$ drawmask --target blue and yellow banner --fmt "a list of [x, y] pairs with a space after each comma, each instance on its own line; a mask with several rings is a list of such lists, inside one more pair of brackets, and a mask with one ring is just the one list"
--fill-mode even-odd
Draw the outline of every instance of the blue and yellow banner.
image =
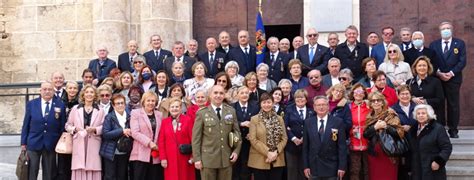
[[264, 26], [262, 18], [261, 5], [261, 3], [259, 3], [259, 9], [257, 13], [256, 22], [256, 34], [255, 32], [256, 38], [256, 63], [257, 65], [263, 62], [265, 54], [266, 46], [266, 42]]

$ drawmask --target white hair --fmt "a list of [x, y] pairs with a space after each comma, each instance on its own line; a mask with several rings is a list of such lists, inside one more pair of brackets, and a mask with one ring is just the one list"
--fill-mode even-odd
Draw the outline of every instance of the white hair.
[[421, 35], [424, 40], [424, 34], [420, 31], [416, 31], [412, 33], [412, 39], [414, 35], [417, 34]]
[[237, 70], [236, 70], [238, 74], [239, 70], [239, 66], [237, 62], [233, 60], [231, 61], [229, 61], [225, 66], [225, 71], [229, 70], [227, 69], [231, 67], [236, 67]]
[[421, 109], [425, 109], [426, 110], [428, 115], [428, 119], [432, 119], [436, 120], [437, 119], [435, 114], [434, 110], [431, 105], [425, 104], [418, 104], [420, 105], [416, 105], [413, 111], [413, 117], [417, 118], [416, 117], [416, 112]]

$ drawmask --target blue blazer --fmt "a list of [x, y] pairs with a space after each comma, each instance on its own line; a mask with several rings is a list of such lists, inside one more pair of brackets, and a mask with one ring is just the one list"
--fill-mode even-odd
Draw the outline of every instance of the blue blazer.
[[327, 74], [323, 76], [322, 79], [322, 84], [326, 86], [327, 87], [332, 87], [332, 83], [331, 76], [330, 74]]
[[385, 49], [383, 42], [381, 42], [373, 47], [371, 53], [371, 57], [375, 58], [377, 62], [376, 67], [377, 65], [377, 69], [381, 63], [382, 64], [385, 57], [386, 52]]
[[302, 139], [301, 138], [303, 137], [304, 125], [305, 120], [309, 119], [310, 117], [314, 117], [315, 115], [314, 111], [310, 108], [307, 107], [306, 110], [305, 119], [301, 119], [301, 118], [297, 109], [296, 104], [291, 104], [285, 109], [285, 113], [284, 120], [287, 132], [288, 138], [287, 146], [286, 146], [285, 150], [293, 154], [301, 155], [302, 149], [302, 145], [298, 146], [295, 145], [291, 139], [294, 137]]
[[[118, 56], [118, 67], [121, 71], [122, 72], [127, 71], [132, 72], [134, 71], [133, 66], [133, 65], [130, 61], [130, 57], [129, 52], [124, 52]], [[138, 52], [137, 54], [139, 55]]]
[[[111, 161], [113, 161], [114, 160], [115, 152], [119, 138], [123, 136], [123, 129], [120, 125], [116, 115], [114, 111], [108, 113], [105, 117], [102, 129], [102, 140], [99, 153], [100, 155], [101, 156]], [[126, 114], [127, 112], [125, 127], [128, 128], [130, 127], [130, 111], [126, 110]]]
[[[212, 69], [211, 70], [211, 65], [209, 61], [209, 52], [202, 53], [197, 56], [199, 57], [198, 59], [204, 63], [207, 69], [206, 76], [210, 78], [214, 78], [217, 73], [223, 71], [224, 71], [225, 66], [225, 62], [226, 54], [224, 53], [222, 53], [216, 50], [214, 54], [214, 60], [212, 65]], [[219, 59], [222, 59], [222, 62], [219, 62]]]
[[300, 59], [303, 65], [302, 70], [303, 68], [303, 74], [301, 75], [306, 76], [309, 71], [315, 69], [319, 69], [322, 73], [326, 72], [327, 66], [328, 57], [326, 54], [330, 51], [328, 50], [330, 49], [325, 46], [318, 44], [314, 53], [313, 60], [311, 64], [310, 65], [309, 54], [309, 44], [302, 45], [304, 46], [299, 47], [297, 53], [298, 59]]
[[155, 72], [157, 72], [164, 69], [164, 59], [165, 59], [172, 56], [172, 54], [170, 51], [163, 49], [161, 49], [160, 52], [159, 57], [155, 56], [154, 50], [151, 50], [145, 53], [144, 54], [144, 55], [146, 59], [146, 64], [152, 68]]
[[273, 57], [275, 58], [275, 62], [273, 63], [272, 64], [270, 52], [266, 52], [265, 55], [264, 63], [268, 65], [269, 67], [268, 78], [272, 79], [273, 80], [277, 83], [283, 78], [286, 76], [288, 68], [287, 65], [289, 64], [285, 63], [285, 62], [287, 58], [288, 54], [281, 52], [279, 52], [277, 57]]
[[348, 151], [346, 143], [346, 133], [344, 124], [340, 118], [331, 116], [328, 116], [324, 133], [321, 142], [317, 124], [318, 119], [316, 115], [306, 119], [304, 125], [303, 158], [304, 164], [304, 168], [310, 168], [312, 179], [315, 179], [319, 177], [337, 177], [337, 170], [346, 170]]
[[253, 101], [249, 100], [247, 104], [247, 112], [248, 113], [244, 114], [239, 102], [238, 101], [231, 106], [235, 109], [235, 110], [237, 117], [238, 122], [239, 124], [239, 128], [241, 133], [242, 141], [241, 150], [239, 156], [241, 158], [245, 161], [247, 161], [249, 156], [250, 145], [250, 141], [246, 138], [249, 132], [249, 128], [247, 127], [241, 127], [240, 124], [241, 123], [245, 121], [250, 121], [250, 118], [255, 115], [259, 113], [260, 109], [260, 108], [259, 104], [255, 101]]
[[246, 56], [244, 52], [239, 45], [229, 50], [228, 54], [227, 55], [227, 60], [226, 64], [229, 61], [236, 61], [239, 65], [239, 71], [238, 73], [243, 76], [244, 76], [249, 72], [256, 71], [256, 47], [254, 46], [249, 45], [250, 47], [249, 53], [249, 57], [248, 58], [244, 57]]
[[443, 54], [442, 44], [441, 39], [436, 40], [431, 43], [429, 48], [435, 51], [438, 58], [436, 64], [441, 72], [445, 72], [444, 73], [452, 71], [455, 75], [447, 82], [451, 82], [459, 84], [463, 83], [462, 82], [462, 71], [466, 65], [466, 49], [464, 41], [456, 38], [452, 38], [452, 40], [449, 51], [445, 54]]
[[99, 61], [99, 59], [95, 59], [90, 61], [88, 68], [89, 69], [93, 71], [95, 78], [97, 78], [99, 80], [99, 84], [107, 77], [112, 69], [117, 67], [115, 61], [108, 58], [107, 58], [102, 66], [100, 66]]
[[[26, 145], [27, 150], [39, 151], [44, 149], [50, 151], [54, 151], [56, 145], [64, 129], [66, 121], [66, 112], [65, 107], [62, 101], [58, 98], [53, 98], [50, 107], [49, 115], [47, 117], [43, 117], [43, 114], [41, 106], [41, 97], [32, 100], [27, 103], [25, 111], [25, 115], [22, 128], [21, 137], [21, 145]], [[59, 113], [55, 113], [55, 109], [60, 109]]]
[[413, 111], [416, 105], [415, 103], [411, 102], [410, 101], [409, 113], [408, 117], [402, 109], [400, 105], [399, 100], [398, 102], [394, 104], [391, 108], [397, 113], [400, 120], [401, 125], [408, 125], [412, 126], [412, 127], [417, 125], [417, 121], [413, 118]]

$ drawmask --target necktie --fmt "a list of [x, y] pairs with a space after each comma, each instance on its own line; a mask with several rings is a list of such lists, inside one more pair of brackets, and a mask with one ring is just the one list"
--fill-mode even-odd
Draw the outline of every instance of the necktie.
[[314, 47], [311, 47], [310, 50], [309, 56], [309, 60], [310, 64], [312, 64], [314, 55]]
[[271, 65], [274, 66], [275, 62], [274, 58], [274, 54], [271, 54]]
[[226, 46], [224, 49], [224, 50], [227, 54], [229, 49], [227, 47]]
[[321, 140], [323, 139], [324, 129], [324, 121], [322, 118], [320, 121], [320, 125], [321, 124], [319, 129], [318, 132], [319, 135]]
[[299, 110], [300, 113], [299, 114], [300, 118], [303, 119], [304, 119], [304, 117], [303, 110]]
[[159, 55], [158, 51], [155, 51], [155, 55], [157, 58], [158, 59], [159, 59]]
[[216, 108], [216, 113], [219, 120], [221, 120], [221, 117], [220, 112], [221, 108], [217, 107], [219, 108]]
[[46, 109], [45, 107], [44, 117], [47, 117], [49, 113], [50, 109], [49, 103], [50, 104], [49, 102], [46, 102]]
[[448, 41], [443, 42], [445, 43], [445, 47], [443, 51], [444, 55], [445, 54], [448, 52], [449, 48], [449, 41]]
[[243, 48], [245, 49], [245, 53], [248, 57], [248, 54], [249, 56], [248, 49], [247, 47]]
[[179, 58], [177, 58], [177, 62], [180, 62], [181, 59]]
[[210, 53], [210, 60], [209, 58], [210, 64], [210, 70], [211, 72], [213, 68], [214, 58], [213, 56], [215, 55], [212, 53]]
[[246, 113], [246, 109], [248, 109], [244, 106], [243, 108], [242, 106], [242, 111], [245, 117]]
[[56, 91], [56, 95], [59, 99], [60, 97], [60, 91], [58, 91], [60, 90]]

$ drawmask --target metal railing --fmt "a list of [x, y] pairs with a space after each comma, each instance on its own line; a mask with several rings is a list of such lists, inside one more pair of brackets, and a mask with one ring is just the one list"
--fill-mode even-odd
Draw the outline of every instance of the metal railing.
[[18, 83], [4, 84], [0, 84], [0, 90], [6, 90], [21, 89], [25, 89], [25, 92], [23, 93], [0, 93], [0, 97], [7, 97], [20, 96], [24, 96], [25, 100], [25, 106], [28, 101], [30, 101], [30, 96], [31, 98], [31, 99], [36, 97], [40, 95], [39, 93], [33, 93], [32, 94], [31, 89], [36, 89], [40, 88], [41, 84], [40, 82], [35, 82], [37, 83]]

